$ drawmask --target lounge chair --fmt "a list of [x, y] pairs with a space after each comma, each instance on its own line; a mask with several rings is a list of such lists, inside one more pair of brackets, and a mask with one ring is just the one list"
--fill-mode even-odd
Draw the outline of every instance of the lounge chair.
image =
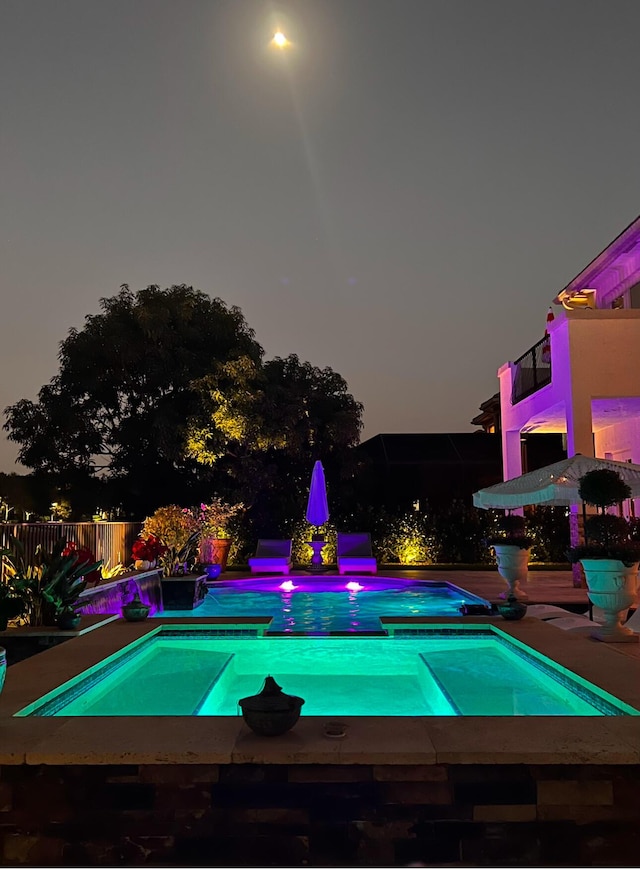
[[337, 533], [337, 561], [339, 574], [342, 575], [348, 572], [377, 574], [377, 562], [372, 553], [371, 540], [369, 533]]
[[289, 574], [292, 566], [292, 560], [291, 556], [292, 544], [291, 540], [281, 540], [259, 539], [255, 556], [248, 559], [250, 568], [252, 572]]

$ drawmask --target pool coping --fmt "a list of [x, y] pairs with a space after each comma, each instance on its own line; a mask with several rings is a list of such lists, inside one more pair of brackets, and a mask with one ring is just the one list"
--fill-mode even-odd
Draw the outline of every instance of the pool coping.
[[[292, 732], [277, 738], [259, 738], [251, 733], [240, 717], [37, 717], [14, 718], [13, 714], [73, 677], [165, 624], [205, 627], [254, 626], [259, 633], [267, 627], [271, 618], [184, 617], [129, 623], [121, 619], [10, 667], [0, 702], [0, 764], [228, 764], [239, 763], [432, 765], [437, 764], [640, 764], [640, 717], [516, 717], [496, 717], [340, 717], [346, 726], [346, 737], [337, 739], [324, 736], [330, 717], [302, 717]], [[573, 635], [530, 617], [513, 624], [494, 617], [387, 617], [384, 622], [407, 626], [492, 625], [635, 708], [640, 709], [640, 656], [636, 645], [603, 644], [586, 637]]]

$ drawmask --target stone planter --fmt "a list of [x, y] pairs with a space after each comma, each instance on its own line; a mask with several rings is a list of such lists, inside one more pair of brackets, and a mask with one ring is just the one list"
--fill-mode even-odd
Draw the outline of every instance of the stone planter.
[[528, 571], [528, 566], [530, 550], [511, 544], [492, 544], [496, 555], [498, 572], [506, 581], [508, 585], [508, 590], [499, 596], [506, 599], [510, 596], [526, 598], [527, 594], [521, 589], [519, 583], [527, 581]]
[[589, 597], [592, 603], [603, 611], [605, 621], [602, 627], [593, 631], [591, 636], [603, 642], [638, 642], [639, 636], [622, 625], [622, 620], [626, 617], [629, 607], [635, 602], [637, 593], [638, 562], [628, 566], [618, 560], [608, 559], [582, 559], [581, 562], [585, 573]]
[[207, 594], [206, 576], [188, 575], [184, 577], [176, 577], [162, 578], [161, 582], [162, 592], [163, 610], [167, 611], [176, 610], [192, 610], [201, 605]]
[[136, 622], [143, 621], [148, 617], [150, 610], [150, 606], [143, 603], [140, 598], [138, 593], [136, 592], [132, 601], [125, 605], [122, 610], [122, 614], [125, 620], [129, 622]]
[[227, 562], [231, 544], [231, 539], [225, 539], [203, 538], [200, 543], [199, 548], [199, 560], [203, 565], [218, 564], [221, 566], [221, 573], [225, 571], [227, 566]]

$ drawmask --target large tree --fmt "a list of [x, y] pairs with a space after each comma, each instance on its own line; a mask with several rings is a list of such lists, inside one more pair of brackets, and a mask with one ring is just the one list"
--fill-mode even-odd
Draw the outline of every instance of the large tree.
[[82, 330], [72, 329], [59, 347], [60, 372], [39, 391], [38, 403], [24, 399], [6, 409], [8, 437], [21, 445], [18, 458], [24, 465], [63, 480], [102, 473], [118, 484], [115, 495], [142, 509], [157, 500], [158, 487], [173, 491], [176, 498], [186, 496], [190, 489], [198, 490], [200, 467], [184, 450], [187, 420], [199, 410], [199, 393], [190, 386], [221, 363], [241, 357], [260, 363], [262, 351], [240, 310], [183, 284], [162, 290], [154, 284], [134, 294], [125, 284], [116, 296], [100, 300], [101, 314], [89, 315]]
[[265, 534], [281, 532], [285, 519], [302, 514], [312, 467], [316, 459], [323, 460], [329, 482], [335, 484], [332, 505], [338, 507], [338, 490], [344, 486], [352, 470], [350, 448], [358, 444], [362, 421], [362, 405], [353, 398], [343, 377], [328, 367], [321, 369], [290, 355], [258, 365], [246, 358], [221, 365], [216, 372], [198, 382], [202, 398], [202, 413], [191, 418], [186, 449], [200, 463], [217, 470], [219, 485], [233, 492], [250, 506], [253, 519]]
[[345, 380], [330, 368], [319, 369], [293, 355], [263, 363], [262, 350], [239, 310], [182, 284], [162, 291], [155, 285], [133, 294], [125, 285], [115, 297], [101, 300], [102, 314], [88, 316], [83, 330], [72, 330], [60, 346], [60, 372], [40, 391], [38, 403], [22, 400], [6, 409], [8, 437], [20, 444], [20, 462], [76, 489], [99, 476], [108, 480], [112, 503], [122, 503], [138, 514], [171, 500], [185, 504], [205, 498], [214, 490], [248, 504], [256, 527], [274, 533], [301, 507], [314, 459], [323, 459], [330, 482], [348, 477], [349, 448], [358, 443], [363, 408], [349, 393]]

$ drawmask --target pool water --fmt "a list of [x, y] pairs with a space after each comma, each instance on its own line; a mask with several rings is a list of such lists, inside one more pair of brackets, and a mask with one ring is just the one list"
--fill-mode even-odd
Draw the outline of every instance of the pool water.
[[239, 699], [259, 692], [266, 675], [271, 674], [287, 693], [304, 697], [303, 715], [328, 716], [573, 716], [640, 715], [629, 706], [492, 627], [439, 627], [400, 637], [277, 637], [233, 636], [209, 629], [166, 627], [133, 644], [21, 711], [18, 716], [237, 716]]
[[204, 601], [195, 611], [167, 611], [156, 613], [157, 617], [216, 616], [273, 616], [269, 632], [288, 633], [299, 632], [312, 633], [381, 631], [379, 616], [459, 616], [462, 603], [489, 606], [488, 602], [452, 584], [441, 582], [422, 582], [358, 576], [343, 577], [255, 579], [213, 585]]

